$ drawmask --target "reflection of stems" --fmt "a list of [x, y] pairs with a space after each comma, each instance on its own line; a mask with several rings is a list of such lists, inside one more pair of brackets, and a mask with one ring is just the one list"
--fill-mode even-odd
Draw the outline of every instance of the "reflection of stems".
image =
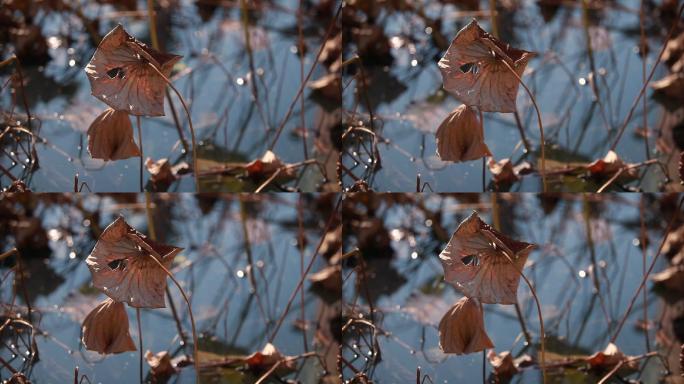
[[[293, 112], [298, 100], [302, 96], [305, 87], [312, 75], [319, 62], [320, 57], [324, 49], [325, 45], [324, 42], [320, 47], [318, 52], [306, 77], [302, 82], [283, 119], [276, 131], [275, 136], [268, 149], [272, 151], [281, 134], [288, 120]], [[323, 41], [327, 41], [332, 34], [333, 31], [336, 24], [335, 20], [337, 20], [342, 9], [342, 3], [338, 7], [334, 17], [327, 30]]]
[[[305, 270], [301, 276], [294, 290], [290, 296], [284, 310], [276, 323], [276, 325], [268, 340], [269, 342], [273, 342], [285, 318], [289, 311], [294, 300], [296, 299], [298, 291], [303, 288], [304, 281], [312, 268], [325, 239], [325, 235], [321, 237]], [[342, 200], [338, 198], [332, 213], [325, 226], [323, 233], [326, 234], [331, 229], [333, 224], [336, 220], [338, 209]]]
[[523, 144], [525, 148], [526, 153], [531, 153], [530, 146], [530, 145], [526, 137], [522, 124], [520, 116], [517, 110], [514, 113], [516, 124], [520, 133]]
[[[650, 266], [643, 276], [640, 284], [630, 301], [627, 309], [621, 319], [615, 332], [609, 341], [614, 343], [618, 336], [637, 300], [642, 289], [644, 289], [649, 276], [652, 272], [661, 253], [669, 234], [671, 231], [674, 224], [681, 213], [680, 211], [684, 200], [684, 196], [680, 198], [680, 199], [672, 217], [669, 222], [657, 251], [651, 262]], [[684, 10], [684, 3], [683, 8]]]
[[152, 63], [148, 63], [155, 71], [167, 84], [176, 94], [180, 101], [186, 113], [191, 133], [192, 145], [193, 169], [196, 187], [196, 192], [200, 192], [200, 187], [198, 174], [197, 155], [197, 150], [195, 133], [194, 128], [192, 122], [191, 115], [184, 99], [180, 93], [167, 77], [154, 65]]
[[[17, 248], [13, 248], [8, 251], [4, 253], [0, 254], [0, 261], [12, 255], [16, 256], [15, 284], [21, 287], [22, 292], [27, 306], [27, 312], [28, 322], [32, 324], [32, 314], [31, 316], [32, 309], [28, 294], [26, 287], [24, 276], [24, 270], [21, 255]], [[10, 309], [8, 312], [11, 312], [11, 306]]]
[[509, 63], [502, 59], [501, 61], [519, 81], [528, 94], [535, 108], [536, 114], [537, 114], [540, 132], [541, 146], [541, 168], [540, 172], [542, 180], [543, 192], [547, 192], [547, 188], [545, 170], [545, 143], [543, 125], [540, 111], [535, 98], [532, 93], [515, 70], [511, 67]]
[[589, 249], [589, 253], [593, 271], [591, 274], [593, 286], [599, 299], [600, 305], [605, 317], [608, 329], [612, 323], [609, 314], [601, 292], [601, 285], [599, 279], [599, 267], [597, 262], [595, 249], [590, 220], [590, 209], [586, 194], [583, 195], [583, 212], [587, 237], [587, 245]]
[[139, 341], [139, 371], [140, 383], [142, 384], [144, 383], [143, 374], [143, 343], [142, 330], [140, 312], [140, 308], [136, 308], [136, 314], [138, 331]]
[[[634, 101], [629, 111], [618, 132], [618, 134], [610, 149], [614, 150], [619, 142], [635, 110], [639, 103], [640, 98], [643, 97], [645, 90], [653, 77], [668, 44], [663, 44], [660, 52], [651, 70], [647, 79], [643, 84], [637, 97]], [[678, 25], [678, 21], [681, 17], [684, 10], [684, 3], [682, 3], [675, 18], [672, 26], [669, 31], [667, 36], [664, 41], [669, 42]]]
[[[645, 14], [644, 9], [645, 1], [641, 0], [639, 16], [640, 24], [640, 39], [642, 63], [642, 82], [646, 82], [646, 62], [648, 57], [647, 52], [647, 45], [644, 27], [644, 22]], [[649, 139], [648, 116], [648, 106], [647, 99], [643, 97], [643, 119], [644, 139], [646, 158], [650, 159]], [[648, 337], [646, 337], [647, 343], [648, 345]], [[645, 260], [644, 262], [644, 268], [645, 266]], [[647, 330], [645, 334], [648, 334]]]
[[492, 33], [494, 37], [499, 38], [499, 33], [497, 19], [496, 0], [489, 0], [490, 15], [492, 28]]
[[[154, 7], [154, 0], [147, 0], [148, 18], [151, 42], [154, 49], [160, 49], [159, 44], [156, 26], [156, 21]], [[165, 95], [168, 101], [171, 111], [172, 116], [178, 132], [181, 143], [184, 148], [186, 155], [189, 151], [188, 145], [183, 134], [181, 126], [179, 123], [178, 117], [168, 89], [165, 89]]]
[[263, 123], [267, 129], [271, 129], [260, 102], [259, 99], [257, 84], [257, 74], [255, 69], [253, 53], [249, 30], [249, 18], [247, 4], [245, 0], [240, 0], [240, 7], [244, 32], [245, 48], [247, 52], [249, 69], [250, 69], [251, 77], [250, 81], [252, 96], [254, 100], [254, 104], [256, 105]]
[[[644, 216], [645, 210], [644, 198], [643, 194], [640, 198], [640, 243], [642, 250], [642, 272], [645, 279], [646, 275], [646, 259], [647, 255], [646, 242], [646, 232]], [[650, 352], [651, 350], [649, 337], [648, 302], [648, 294], [645, 289], [643, 292], [643, 300], [644, 330], [645, 342], [647, 351]], [[684, 350], [682, 356], [684, 360]]]
[[139, 176], [140, 188], [140, 192], [144, 192], [143, 179], [144, 156], [143, 147], [142, 137], [141, 124], [140, 116], [136, 116], [137, 127], [138, 133], [138, 139], [140, 151], [140, 165]]
[[150, 36], [153, 48], [159, 49], [159, 43], [156, 28], [156, 24], [154, 6], [154, 0], [147, 0], [148, 21], [149, 23]]

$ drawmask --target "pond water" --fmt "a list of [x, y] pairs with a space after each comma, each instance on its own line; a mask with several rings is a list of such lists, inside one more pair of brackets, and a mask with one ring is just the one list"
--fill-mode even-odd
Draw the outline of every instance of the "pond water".
[[[302, 177], [287, 185], [306, 191], [318, 190], [326, 181], [322, 173], [331, 161], [329, 128], [339, 117], [320, 99], [313, 98], [310, 87], [304, 87], [302, 103], [294, 101], [303, 79], [311, 68], [331, 22], [325, 13], [336, 9], [313, 2], [304, 2], [301, 24], [305, 49], [304, 61], [299, 59], [298, 0], [289, 0], [271, 4], [262, 4], [248, 11], [250, 43], [256, 76], [252, 76], [245, 41], [244, 25], [239, 5], [223, 7], [202, 2], [171, 2], [156, 11], [160, 44], [168, 52], [183, 56], [171, 80], [189, 104], [198, 142], [198, 156], [207, 166], [248, 162], [262, 157], [275, 138], [277, 128], [283, 123], [283, 133], [272, 150], [284, 163], [299, 163], [308, 158], [315, 159], [322, 167], [310, 166], [303, 168]], [[103, 36], [120, 22], [132, 36], [150, 45], [150, 35], [146, 8], [133, 6], [129, 8], [91, 2], [76, 14], [68, 10], [55, 11], [38, 5], [34, 18], [47, 42], [49, 59], [42, 65], [25, 64], [22, 72], [26, 80], [26, 96], [39, 138], [36, 147], [40, 168], [30, 173], [26, 157], [19, 150], [3, 156], [0, 164], [35, 191], [74, 191], [74, 176], [91, 191], [139, 192], [139, 158], [108, 162], [92, 159], [87, 150], [87, 130], [91, 123], [107, 106], [91, 95], [91, 89], [84, 70], [95, 49], [81, 18], [96, 22], [96, 31]], [[143, 156], [156, 160], [168, 158], [171, 163], [192, 162], [181, 144], [170, 106], [166, 98], [166, 117], [142, 118]], [[204, 191], [249, 191], [257, 187], [233, 177], [208, 177], [202, 182]], [[5, 87], [0, 100], [3, 111], [8, 112], [16, 105], [16, 113], [23, 112], [23, 104]], [[177, 97], [171, 92], [175, 111], [187, 142], [191, 145], [187, 118]], [[192, 175], [186, 175], [171, 185], [169, 191], [195, 191]], [[311, 80], [316, 80], [328, 72], [322, 63], [312, 73]], [[307, 129], [306, 151], [302, 140], [302, 123]], [[3, 173], [0, 184], [6, 187], [12, 181]], [[256, 78], [257, 98], [253, 97], [252, 78]], [[4, 81], [10, 73], [8, 69], [3, 69]], [[291, 103], [293, 108], [287, 121], [286, 116]], [[17, 117], [19, 126], [27, 123]], [[145, 169], [145, 184], [150, 175]]]
[[[359, 247], [367, 266], [353, 273], [350, 268], [344, 275], [344, 310], [348, 317], [363, 316], [376, 326], [378, 354], [372, 355], [370, 331], [360, 323], [346, 330], [342, 354], [355, 369], [364, 369], [376, 383], [415, 382], [418, 369], [434, 383], [482, 382], [482, 353], [458, 356], [441, 353], [437, 326], [442, 316], [462, 295], [443, 281], [443, 271], [438, 256], [451, 234], [474, 209], [486, 223], [494, 224], [492, 195], [465, 195], [451, 196], [394, 194], [374, 197], [356, 194], [343, 208], [345, 253]], [[647, 231], [646, 261], [649, 265], [660, 244], [678, 197], [626, 195], [604, 197], [589, 195], [539, 197], [531, 194], [499, 195], [496, 200], [502, 232], [514, 239], [537, 244], [539, 248], [530, 254], [524, 272], [534, 286], [540, 301], [547, 337], [547, 362], [559, 362], [559, 356], [590, 355], [606, 347], [642, 279], [641, 218]], [[528, 287], [521, 280], [517, 295], [526, 327], [531, 335], [532, 345], [527, 346], [513, 305], [484, 304], [485, 327], [498, 352], [509, 351], [516, 357], [525, 353], [538, 360], [540, 328], [535, 303]], [[640, 355], [647, 352], [644, 332], [635, 325], [644, 317], [643, 301], [640, 295], [615, 344], [627, 355]], [[647, 286], [650, 349], [669, 354], [663, 345], [656, 347], [656, 329], [667, 328], [667, 303], [653, 291], [650, 281]], [[549, 382], [577, 383], [596, 382], [601, 378], [583, 372], [567, 370], [549, 370]], [[643, 383], [658, 382], [665, 368], [657, 359], [650, 359], [639, 375]], [[512, 378], [514, 383], [541, 383], [540, 369], [528, 368]], [[668, 262], [662, 255], [653, 272], [659, 272]], [[593, 245], [588, 240], [586, 228], [590, 228]], [[599, 283], [598, 295], [594, 287], [594, 275]], [[645, 211], [639, 214], [642, 197]], [[354, 372], [346, 366], [348, 378]], [[487, 363], [488, 376], [492, 371], [491, 365]]]
[[[247, 355], [262, 349], [275, 330], [275, 326], [298, 283], [302, 269], [309, 264], [326, 227], [337, 195], [309, 195], [266, 198], [177, 195], [157, 195], [151, 199], [158, 240], [186, 249], [176, 257], [172, 272], [190, 297], [200, 339], [200, 360], [226, 356]], [[61, 383], [73, 381], [75, 367], [93, 383], [138, 382], [138, 352], [104, 356], [84, 349], [80, 341], [82, 320], [105, 296], [92, 286], [91, 274], [84, 261], [95, 243], [93, 236], [119, 215], [123, 215], [129, 224], [143, 233], [148, 233], [144, 196], [136, 195], [72, 197], [44, 195], [25, 204], [40, 221], [49, 238], [47, 259], [26, 251], [22, 256], [28, 268], [27, 288], [33, 310], [34, 325], [41, 331], [35, 336], [40, 360], [28, 366], [22, 355], [27, 350], [5, 330], [0, 358], [27, 375], [33, 383]], [[339, 308], [312, 290], [312, 283], [308, 279], [304, 281], [304, 296], [297, 295], [272, 343], [285, 355], [298, 355], [310, 350], [320, 357], [297, 360], [298, 371], [289, 376], [307, 382], [314, 382], [324, 374], [325, 368], [321, 364], [337, 352], [334, 343], [320, 341], [331, 319], [339, 317]], [[183, 348], [168, 302], [165, 309], [141, 309], [144, 350], [167, 351], [174, 357], [192, 354], [192, 348]], [[221, 383], [251, 383], [259, 376], [228, 367], [202, 370], [203, 381]], [[169, 279], [168, 284], [186, 337], [192, 342], [187, 308], [178, 290]], [[12, 275], [4, 266], [1, 302], [12, 302]], [[196, 382], [191, 364], [168, 382], [183, 383]], [[127, 306], [131, 335], [137, 345], [138, 336], [135, 311]], [[316, 272], [327, 264], [325, 258], [318, 254], [310, 272]], [[245, 227], [249, 235], [249, 244], [245, 244], [240, 199], [246, 212]], [[302, 228], [303, 257], [298, 241], [300, 220]], [[26, 307], [21, 295], [16, 302], [20, 309]], [[250, 283], [250, 271], [254, 271], [255, 292]], [[253, 269], [249, 268], [248, 251], [253, 261]], [[7, 378], [7, 370], [2, 368], [0, 376]], [[316, 208], [302, 210], [304, 204]], [[13, 243], [7, 241], [3, 251]]]
[[[350, 65], [344, 76], [345, 125], [369, 128], [375, 133], [378, 153], [373, 154], [371, 136], [361, 131], [351, 132], [342, 156], [346, 169], [342, 184], [348, 188], [358, 179], [365, 180], [375, 191], [412, 192], [419, 190], [442, 192], [483, 192], [483, 164], [481, 160], [458, 163], [443, 162], [436, 155], [435, 132], [448, 113], [461, 104], [442, 90], [442, 79], [437, 64], [447, 48], [438, 46], [439, 38], [447, 44], [475, 16], [485, 31], [493, 32], [487, 7], [473, 11], [441, 1], [427, 1], [420, 5], [397, 8], [376, 6], [372, 11], [362, 11], [363, 7], [348, 12], [345, 24], [374, 32], [351, 34], [344, 47], [347, 61], [359, 53], [364, 64], [364, 80], [360, 78], [358, 66]], [[498, 9], [498, 31], [503, 42], [520, 49], [536, 52], [538, 56], [530, 61], [523, 79], [534, 95], [540, 110], [545, 131], [547, 169], [552, 171], [567, 163], [589, 163], [607, 154], [643, 84], [639, 21], [640, 1], [628, 0], [599, 6], [589, 10], [589, 29], [584, 29], [582, 3], [540, 6], [538, 2], [507, 2]], [[513, 113], [484, 113], [485, 142], [497, 161], [508, 158], [515, 164], [526, 161], [539, 170], [540, 134], [535, 110], [525, 90], [520, 86], [516, 103], [522, 125], [532, 153], [526, 153]], [[643, 105], [639, 103], [616, 149], [617, 154], [627, 163], [640, 163], [653, 156], [666, 166], [671, 159], [671, 151], [656, 151], [656, 142], [671, 141], [670, 134], [662, 130], [669, 112], [652, 97], [650, 86], [646, 92], [650, 134], [647, 146], [636, 130], [643, 127]], [[659, 21], [656, 10], [648, 7], [645, 18], [645, 30], [649, 49], [645, 59], [647, 75], [655, 63], [670, 25]], [[626, 182], [615, 183], [611, 189], [638, 188], [647, 191], [658, 191], [666, 181], [661, 167], [650, 165], [639, 169], [645, 176]], [[568, 175], [549, 177], [548, 190], [595, 191], [606, 181]], [[488, 168], [484, 185], [489, 190], [542, 191], [541, 180], [535, 172], [510, 185], [494, 185]], [[589, 31], [596, 74], [592, 75], [586, 35]], [[667, 74], [667, 68], [660, 64], [652, 79], [657, 80]], [[374, 44], [388, 50], [364, 51], [362, 47]], [[595, 79], [597, 98], [592, 89], [591, 80]]]

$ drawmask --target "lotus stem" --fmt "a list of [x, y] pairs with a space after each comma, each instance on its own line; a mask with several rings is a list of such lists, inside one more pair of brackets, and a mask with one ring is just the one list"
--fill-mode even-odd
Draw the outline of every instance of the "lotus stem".
[[543, 192], [547, 192], [547, 187], [545, 171], [545, 142], [543, 126], [541, 115], [538, 105], [535, 98], [530, 90], [517, 73], [505, 60], [500, 60], [510, 71], [519, 81], [528, 94], [532, 102], [535, 109], [537, 115], [540, 132], [541, 148], [541, 168], [540, 172], [542, 181]]
[[143, 345], [142, 328], [141, 323], [140, 308], [136, 308], [136, 315], [138, 331], [139, 341], [139, 372], [140, 384], [144, 384], [143, 371]]
[[156, 23], [154, 7], [154, 0], [147, 0], [148, 21], [149, 23], [150, 37], [152, 44], [153, 48], [159, 49], [159, 44], [158, 37], [156, 29]]
[[140, 151], [140, 168], [139, 173], [140, 193], [144, 192], [144, 186], [143, 182], [144, 176], [143, 177], [144, 160], [143, 143], [142, 138], [141, 121], [140, 116], [136, 116], [137, 127], [138, 133], [138, 139]]
[[191, 115], [184, 99], [180, 93], [167, 77], [154, 65], [152, 63], [148, 63], [155, 71], [167, 84], [175, 93], [179, 99], [185, 111], [188, 118], [189, 127], [191, 132], [192, 147], [193, 169], [194, 176], [196, 187], [196, 192], [200, 192], [200, 187], [198, 171], [197, 158], [197, 151], [196, 138], [194, 128], [192, 121]]
[[[193, 361], [196, 374], [196, 383], [200, 384], [199, 364], [198, 357], [198, 340], [192, 308], [189, 300], [185, 292], [179, 283], [172, 274], [156, 257], [149, 255], [174, 283], [180, 292], [187, 305], [191, 323], [193, 342]], [[145, 193], [147, 219], [148, 223], [148, 232], [154, 241], [156, 239], [156, 233], [153, 220], [149, 193]], [[167, 287], [167, 294], [170, 301], [172, 300]], [[175, 307], [173, 312], [178, 325], [178, 320], [175, 315]], [[180, 330], [181, 334], [179, 336], [184, 340], [185, 338]]]
[[196, 376], [196, 383], [200, 383], [200, 371], [198, 349], [198, 338], [195, 325], [195, 322], [190, 302], [185, 292], [178, 281], [177, 281], [173, 275], [157, 258], [150, 254], [150, 258], [154, 260], [157, 264], [167, 275], [173, 282], [179, 290], [185, 302], [188, 307], [188, 311], [190, 318], [192, 330], [193, 338], [193, 359]]
[[508, 260], [514, 268], [519, 274], [523, 279], [528, 286], [533, 297], [536, 305], [540, 327], [540, 342], [541, 356], [540, 367], [542, 374], [542, 382], [545, 384], [547, 381], [546, 375], [545, 342], [545, 331], [542, 312], [540, 302], [535, 290], [533, 286], [526, 276], [523, 274], [522, 270], [517, 267], [510, 256], [507, 253], [503, 252], [502, 253]]

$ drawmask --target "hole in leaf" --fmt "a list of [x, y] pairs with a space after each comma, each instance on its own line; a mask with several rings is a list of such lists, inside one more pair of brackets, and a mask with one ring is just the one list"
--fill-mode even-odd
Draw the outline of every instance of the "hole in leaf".
[[109, 268], [113, 270], [118, 270], [122, 271], [125, 270], [126, 266], [126, 259], [118, 259], [112, 261], [108, 263]]
[[123, 68], [119, 67], [115, 67], [117, 68], [113, 68], [107, 71], [107, 75], [112, 79], [116, 78], [123, 79], [125, 75]]
[[474, 74], [477, 74], [479, 71], [478, 65], [475, 63], [465, 63], [467, 64], [463, 64], [459, 69], [464, 73], [466, 73], [470, 72]]
[[478, 255], [468, 255], [460, 259], [464, 265], [474, 266], [478, 266], [479, 264], [479, 258], [476, 256]]

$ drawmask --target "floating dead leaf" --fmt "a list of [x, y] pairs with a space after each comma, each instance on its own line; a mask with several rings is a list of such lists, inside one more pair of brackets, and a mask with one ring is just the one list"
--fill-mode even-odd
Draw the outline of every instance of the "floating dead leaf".
[[146, 168], [150, 174], [150, 181], [161, 189], [165, 190], [171, 184], [178, 179], [178, 175], [189, 172], [190, 168], [188, 164], [184, 162], [172, 166], [168, 159], [163, 158], [154, 162], [151, 158], [147, 158], [145, 164]]
[[10, 185], [5, 192], [8, 193], [22, 193], [31, 192], [31, 189], [21, 180], [14, 180]]
[[487, 355], [489, 361], [493, 368], [494, 373], [497, 377], [505, 379], [509, 379], [510, 378], [519, 372], [519, 370], [516, 365], [510, 351], [504, 351], [498, 354], [496, 354], [494, 350], [490, 350]]
[[265, 347], [260, 352], [256, 352], [246, 358], [245, 362], [249, 367], [252, 370], [256, 372], [263, 372], [269, 370], [276, 364], [278, 364], [278, 368], [276, 368], [275, 373], [280, 374], [284, 374], [295, 370], [296, 366], [293, 360], [288, 360], [289, 356], [286, 356], [280, 353], [273, 344], [267, 343]]
[[477, 21], [473, 19], [468, 25], [459, 31], [443, 57], [438, 64], [442, 75], [444, 88], [466, 105], [490, 112], [515, 112], [519, 81], [515, 75], [501, 62], [505, 61], [521, 78], [529, 60], [536, 55], [530, 52], [513, 48], [509, 45], [500, 41], [486, 32], [478, 25]]
[[677, 266], [671, 266], [667, 268], [661, 272], [650, 277], [654, 283], [663, 287], [670, 293], [679, 294], [684, 296], [684, 266], [681, 265]]
[[326, 267], [315, 273], [309, 275], [308, 278], [312, 283], [314, 285], [333, 293], [341, 293], [342, 289], [341, 266], [339, 265], [326, 266]]
[[120, 160], [140, 156], [140, 150], [134, 139], [132, 126], [127, 112], [117, 111], [109, 107], [93, 121], [88, 130], [88, 151], [92, 158], [108, 161], [113, 160]]
[[660, 94], [668, 98], [671, 98], [677, 100], [684, 100], [684, 73], [672, 73], [657, 81], [653, 82], [649, 85], [653, 88], [655, 93]]
[[638, 369], [638, 361], [629, 361], [630, 357], [621, 352], [614, 343], [609, 343], [607, 347], [603, 351], [595, 353], [587, 358], [586, 362], [590, 365], [592, 369], [602, 370], [611, 370], [618, 364], [622, 363], [622, 369], [631, 371]]
[[93, 250], [86, 260], [88, 266], [91, 272], [94, 286], [116, 301], [126, 302], [133, 307], [160, 308], [165, 307], [166, 273], [151, 257], [158, 259], [166, 268], [170, 268], [174, 258], [182, 249], [177, 247], [161, 244], [153, 241], [137, 231], [126, 223], [123, 217], [119, 217], [108, 226], [100, 236]]
[[331, 69], [331, 72], [336, 72], [334, 66], [341, 64], [342, 44], [342, 34], [338, 32], [338, 34], [328, 39], [325, 43], [319, 57], [319, 61], [323, 63]]
[[462, 354], [467, 354], [481, 351], [485, 349], [494, 347], [484, 328], [484, 324], [483, 315], [477, 302], [473, 299], [467, 297], [463, 297], [445, 314], [439, 324], [440, 347], [445, 353]]
[[284, 181], [289, 180], [295, 177], [295, 169], [287, 168], [287, 164], [281, 161], [272, 151], [268, 150], [261, 158], [253, 161], [245, 165], [245, 169], [249, 177], [255, 179], [260, 180], [269, 178], [277, 171], [280, 169], [278, 176], [276, 178], [277, 181]]
[[110, 298], [108, 298], [92, 310], [85, 319], [82, 326], [82, 342], [87, 350], [95, 351], [101, 354], [114, 354], [137, 350], [129, 332], [129, 322], [125, 307], [122, 302], [116, 302]]
[[339, 73], [329, 73], [318, 79], [310, 82], [306, 85], [313, 91], [319, 94], [328, 100], [338, 102], [342, 100], [341, 77]]
[[491, 157], [488, 162], [489, 169], [492, 174], [492, 178], [495, 183], [500, 184], [511, 184], [518, 181], [520, 178], [515, 170], [513, 165], [510, 159], [506, 158], [501, 160], [497, 162]]
[[177, 373], [177, 369], [172, 362], [171, 357], [167, 351], [162, 351], [155, 354], [148, 350], [144, 354], [145, 359], [150, 366], [150, 371], [153, 376], [158, 380], [162, 381]]
[[638, 173], [636, 168], [629, 168], [632, 164], [625, 163], [614, 151], [610, 150], [603, 159], [597, 160], [587, 165], [586, 169], [590, 172], [592, 176], [605, 177], [612, 177], [621, 169], [627, 169], [621, 175], [622, 178], [638, 178]]
[[442, 122], [436, 132], [437, 154], [443, 161], [448, 161], [459, 162], [473, 160], [492, 155], [484, 140], [484, 135], [483, 128], [475, 110], [465, 105], [461, 105], [449, 114], [447, 118]]
[[22, 373], [20, 372], [15, 372], [10, 378], [8, 382], [7, 380], [7, 384], [29, 384], [31, 383], [27, 377]]
[[91, 85], [91, 91], [93, 95], [104, 102], [117, 111], [125, 111], [132, 115], [149, 116], [164, 116], [164, 92], [166, 83], [150, 65], [155, 67], [168, 78], [175, 63], [183, 57], [176, 55], [163, 53], [153, 49], [140, 42], [128, 34], [121, 25], [118, 25], [102, 39], [85, 70]]
[[662, 61], [671, 67], [683, 57], [684, 53], [684, 32], [681, 32], [678, 36], [671, 39], [666, 43], [666, 46], [662, 56]]
[[517, 302], [517, 290], [520, 278], [520, 272], [523, 268], [530, 252], [537, 247], [533, 244], [512, 240], [483, 222], [474, 211], [468, 218], [461, 223], [443, 251], [439, 255], [445, 274], [445, 280], [453, 285], [466, 296], [477, 299], [485, 303], [513, 304]]

